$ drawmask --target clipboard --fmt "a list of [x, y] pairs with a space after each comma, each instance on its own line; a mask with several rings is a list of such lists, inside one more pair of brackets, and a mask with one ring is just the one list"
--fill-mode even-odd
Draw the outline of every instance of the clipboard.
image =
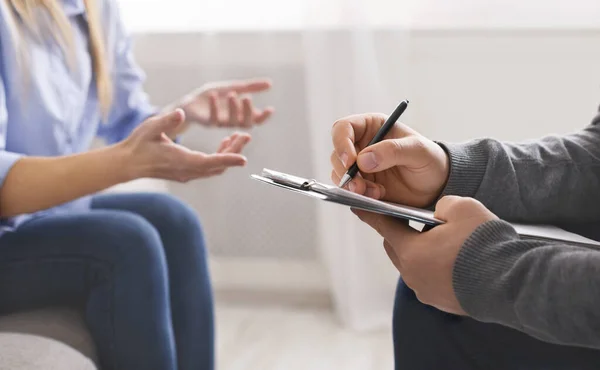
[[[324, 201], [362, 210], [372, 212], [419, 223], [425, 225], [422, 231], [426, 231], [445, 222], [435, 218], [433, 212], [429, 210], [376, 200], [332, 185], [325, 184], [309, 179], [264, 168], [260, 175], [254, 174], [250, 176], [255, 180]], [[548, 225], [532, 225], [511, 223], [522, 239], [542, 240], [553, 242], [562, 242], [575, 245], [600, 247], [600, 242], [569, 232], [560, 228]]]
[[431, 211], [407, 206], [384, 202], [363, 196], [335, 186], [323, 184], [316, 181], [303, 178], [267, 169], [263, 169], [262, 175], [250, 175], [253, 179], [322, 200], [347, 206], [358, 209], [390, 216], [420, 223], [431, 227], [439, 225], [443, 223], [443, 221], [436, 219]]

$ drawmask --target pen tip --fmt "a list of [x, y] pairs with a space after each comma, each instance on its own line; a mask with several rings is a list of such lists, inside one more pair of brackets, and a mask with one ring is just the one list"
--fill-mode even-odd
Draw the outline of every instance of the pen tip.
[[351, 180], [351, 177], [347, 174], [345, 174], [341, 180], [338, 186], [341, 188], [345, 187]]

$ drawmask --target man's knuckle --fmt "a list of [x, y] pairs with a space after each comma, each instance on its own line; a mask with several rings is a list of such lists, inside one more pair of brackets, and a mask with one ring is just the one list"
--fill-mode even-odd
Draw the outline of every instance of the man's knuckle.
[[399, 264], [405, 268], [405, 272], [411, 275], [412, 275], [411, 272], [412, 268], [411, 267], [414, 262], [414, 259], [410, 252], [405, 251], [401, 251], [403, 252], [396, 253], [396, 256]]
[[337, 127], [338, 126], [345, 123], [347, 121], [344, 119], [339, 119], [335, 121], [332, 126], [332, 130], [335, 130]]
[[383, 221], [382, 217], [377, 217], [374, 223], [374, 227], [376, 231], [380, 234], [383, 232]]
[[418, 301], [424, 304], [429, 304], [430, 301], [429, 301], [427, 296], [420, 291], [415, 291], [415, 295]]
[[401, 274], [402, 279], [407, 286], [412, 289], [416, 294], [416, 288], [414, 283], [415, 283], [413, 276], [405, 271], [402, 271]]
[[455, 201], [454, 208], [456, 212], [464, 212], [469, 213], [478, 208], [482, 205], [481, 204], [480, 202], [473, 198], [460, 198]]
[[402, 152], [404, 148], [404, 144], [401, 140], [395, 139], [397, 140], [391, 140], [392, 145], [392, 149], [393, 149], [396, 155], [400, 155], [400, 152]]
[[423, 153], [427, 152], [428, 148], [428, 147], [427, 143], [423, 137], [417, 136], [413, 136], [414, 147], [418, 153]]

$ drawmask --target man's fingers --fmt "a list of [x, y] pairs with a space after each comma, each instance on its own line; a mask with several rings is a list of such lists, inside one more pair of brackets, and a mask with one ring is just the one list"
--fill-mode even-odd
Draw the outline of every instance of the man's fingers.
[[490, 219], [488, 220], [498, 218], [479, 201], [473, 198], [454, 196], [445, 196], [437, 202], [434, 214], [434, 217], [444, 221], [450, 221], [475, 217], [483, 219]]
[[385, 193], [385, 188], [381, 185], [368, 180], [364, 180], [364, 181], [366, 185], [366, 189], [364, 195], [371, 198], [376, 199], [380, 199], [384, 197], [385, 197], [386, 191]]
[[360, 170], [366, 173], [370, 173], [379, 172], [397, 166], [420, 167], [425, 165], [431, 161], [430, 154], [420, 137], [416, 136], [403, 137], [405, 138], [383, 140], [383, 141], [368, 147], [359, 153], [357, 161]]
[[332, 165], [333, 169], [333, 170], [338, 176], [340, 179], [347, 171], [347, 169], [343, 164], [337, 153], [333, 151], [330, 157], [330, 161]]
[[332, 129], [332, 138], [334, 150], [345, 169], [348, 169], [356, 159], [355, 139], [356, 135], [355, 130], [351, 121], [347, 119], [342, 119], [335, 123]]
[[378, 232], [383, 238], [392, 242], [402, 241], [409, 242], [410, 239], [419, 234], [420, 233], [409, 226], [409, 225], [391, 217], [361, 210], [353, 209], [353, 211], [362, 221], [366, 223]]
[[341, 179], [335, 172], [335, 171], [332, 170], [330, 177], [332, 181], [332, 183], [336, 185], [340, 183]]
[[401, 271], [402, 267], [400, 263], [400, 260], [396, 254], [391, 244], [386, 240], [384, 240], [383, 245], [386, 252], [386, 253], [397, 270]]

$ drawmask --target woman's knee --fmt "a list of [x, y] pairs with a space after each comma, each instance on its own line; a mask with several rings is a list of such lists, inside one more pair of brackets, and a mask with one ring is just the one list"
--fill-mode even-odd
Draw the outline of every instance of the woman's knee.
[[167, 233], [180, 235], [190, 233], [201, 235], [202, 231], [201, 224], [195, 211], [189, 206], [177, 198], [171, 195], [163, 193], [150, 193], [138, 195], [143, 199], [144, 208], [139, 210], [140, 215], [144, 217], [154, 225], [161, 235]]
[[95, 226], [102, 230], [96, 242], [103, 244], [100, 248], [106, 250], [106, 256], [116, 268], [121, 267], [126, 270], [144, 270], [153, 274], [166, 274], [166, 261], [160, 235], [154, 226], [141, 216], [129, 212], [113, 211], [95, 211], [94, 213], [102, 219]]

